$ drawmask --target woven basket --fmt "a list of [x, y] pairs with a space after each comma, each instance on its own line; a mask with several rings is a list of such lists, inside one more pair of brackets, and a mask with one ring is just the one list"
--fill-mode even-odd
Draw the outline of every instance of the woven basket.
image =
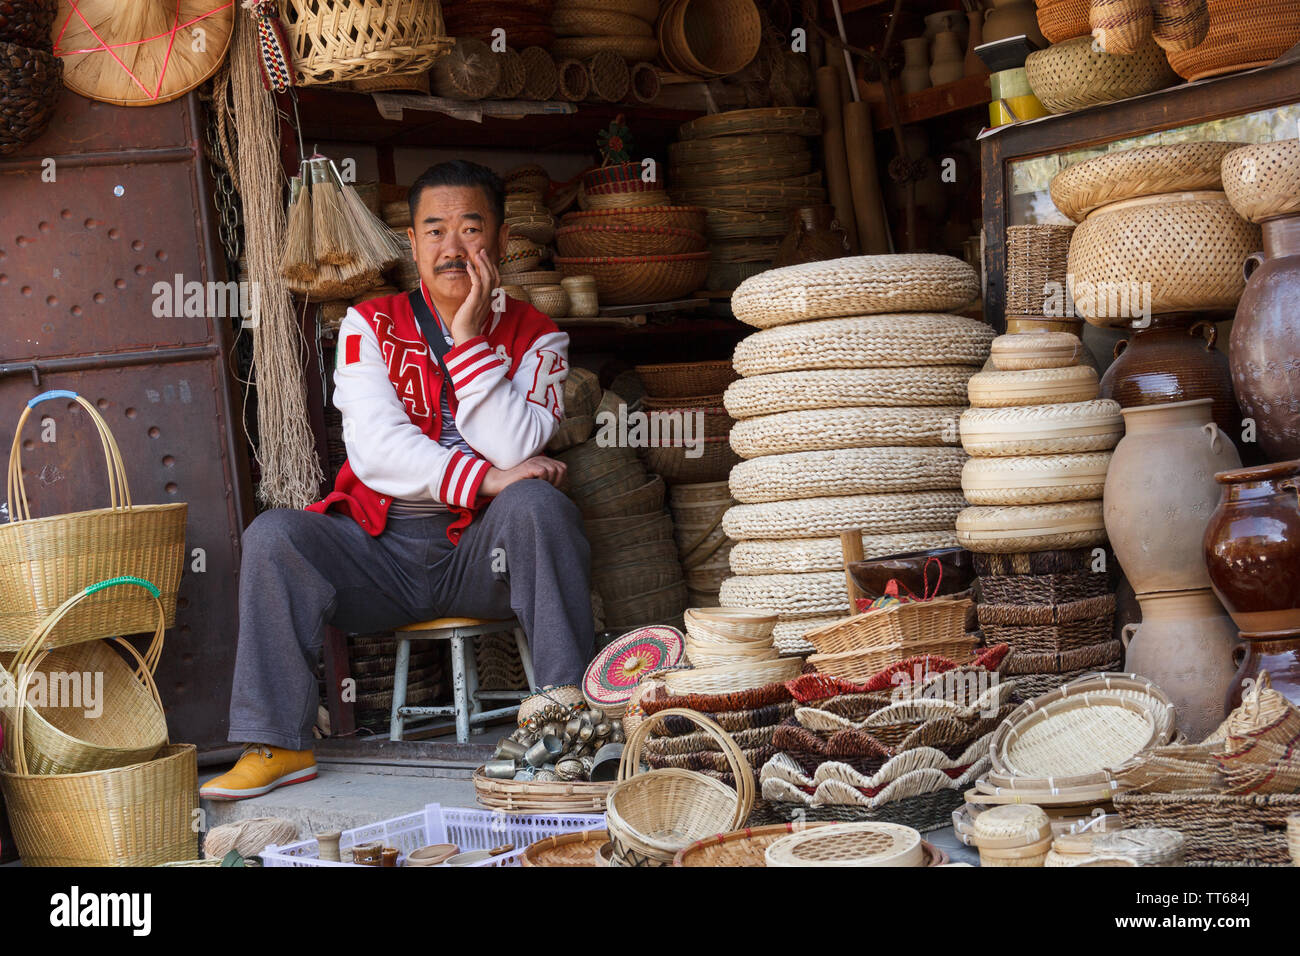
[[[614, 863], [621, 866], [668, 866], [678, 850], [703, 837], [735, 829], [744, 822], [752, 809], [755, 793], [753, 772], [739, 749], [724, 730], [699, 712], [670, 707], [645, 718], [626, 741], [619, 769], [619, 782], [610, 792], [607, 802], [607, 824], [614, 847]], [[690, 771], [670, 769], [639, 773], [644, 744], [650, 731], [670, 716], [689, 720], [715, 739], [726, 756], [736, 786], [734, 790], [707, 776]]]
[[974, 506], [996, 506], [1040, 504], [1099, 499], [1103, 497], [1106, 475], [1111, 455], [1107, 452], [1071, 455], [1042, 455], [1002, 458], [971, 458], [966, 461], [961, 473], [961, 486], [968, 501]]
[[822, 537], [838, 533], [846, 528], [867, 528], [876, 534], [950, 530], [964, 506], [964, 499], [959, 492], [943, 491], [827, 497], [795, 501], [733, 506], [724, 518], [723, 529], [734, 540]]
[[869, 679], [885, 668], [911, 656], [926, 654], [941, 656], [960, 663], [968, 662], [973, 656], [978, 642], [976, 637], [962, 637], [850, 650], [826, 654], [820, 653], [809, 656], [807, 661], [820, 672], [843, 679], [861, 681]]
[[642, 456], [648, 470], [659, 475], [670, 484], [683, 484], [711, 482], [725, 479], [741, 458], [731, 449], [728, 439], [724, 436], [699, 439], [700, 445], [693, 449], [685, 445], [660, 446], [644, 449]]
[[595, 278], [600, 302], [610, 305], [622, 305], [671, 301], [702, 287], [708, 268], [709, 253], [702, 252], [685, 254], [607, 257], [557, 257], [554, 262], [565, 275], [590, 275]]
[[[709, 208], [707, 216], [708, 235], [713, 239], [720, 240], [743, 238], [755, 238], [782, 239], [789, 231], [787, 209], [757, 212], [729, 209]], [[702, 143], [713, 142], [702, 139]]]
[[525, 65], [519, 53], [515, 49], [507, 48], [504, 52], [495, 54], [499, 67], [498, 82], [489, 95], [493, 99], [513, 99], [519, 96], [524, 89], [527, 78]]
[[704, 188], [745, 183], [758, 183], [807, 175], [812, 169], [812, 154], [805, 151], [794, 151], [784, 155], [773, 155], [762, 157], [728, 158], [717, 161], [686, 164], [673, 164], [670, 169], [671, 180], [677, 188]]
[[1098, 48], [1107, 53], [1117, 55], [1131, 55], [1137, 52], [1143, 40], [1150, 36], [1153, 24], [1151, 0], [1092, 0], [1089, 16], [1092, 34]]
[[975, 369], [969, 366], [933, 366], [920, 371], [914, 368], [884, 369], [833, 369], [750, 376], [732, 383], [725, 392], [724, 401], [730, 414], [737, 419], [790, 411], [865, 406], [956, 406], [966, 402], [967, 384]]
[[1030, 54], [1025, 63], [1028, 80], [1034, 93], [1049, 112], [1062, 113], [1123, 99], [1165, 88], [1177, 80], [1163, 51], [1148, 35], [1136, 53], [1126, 56], [1116, 56], [1094, 49], [1092, 37], [1079, 37]]
[[1272, 218], [1300, 214], [1300, 138], [1248, 146], [1235, 150], [1224, 157], [1222, 166], [1224, 187], [1227, 197], [1238, 214], [1252, 222], [1259, 223]]
[[799, 675], [802, 662], [794, 657], [772, 661], [760, 661], [749, 663], [733, 663], [724, 665], [677, 670], [665, 673], [663, 679], [668, 694], [675, 697], [698, 694], [707, 695], [734, 694], [793, 678]]
[[445, 12], [448, 32], [455, 37], [472, 37], [487, 43], [494, 42], [493, 30], [502, 29], [511, 43], [517, 46], [549, 46], [556, 38], [549, 19], [556, 5], [553, 0], [474, 0], [470, 2], [448, 3]]
[[[481, 766], [475, 770], [472, 776], [477, 802], [487, 808], [508, 813], [553, 814], [586, 813], [602, 813], [605, 809], [607, 796], [614, 784], [609, 782], [569, 781], [551, 781], [547, 782], [503, 780], [486, 777]], [[533, 862], [525, 865], [552, 865]]]
[[978, 554], [973, 555], [975, 571], [981, 579], [1000, 576], [1023, 575], [1045, 575], [1071, 573], [1092, 573], [1095, 558], [1089, 549], [1079, 548], [1067, 550], [1047, 550], [1038, 552]]
[[196, 748], [192, 745], [168, 745], [152, 760], [120, 768], [65, 775], [34, 775], [0, 772], [0, 781], [17, 848], [25, 866], [149, 866], [171, 861], [192, 860], [199, 857], [197, 834], [192, 825], [198, 804]]
[[1089, 17], [1090, 0], [1037, 0], [1037, 19], [1040, 30], [1049, 43], [1055, 44], [1079, 37], [1089, 36], [1091, 32]]
[[1117, 403], [1107, 398], [1094, 401], [1020, 408], [972, 409], [963, 412], [960, 420], [961, 444], [970, 455], [977, 457], [1005, 457], [1107, 451], [1115, 447], [1123, 435], [1123, 419]]
[[[927, 647], [941, 643], [965, 645], [965, 623], [968, 609], [973, 605], [970, 600], [937, 599], [932, 601], [899, 604], [852, 616], [834, 624], [807, 632], [803, 637], [815, 647], [820, 655], [831, 655], [868, 649], [909, 648], [913, 645], [926, 645], [928, 650], [915, 652], [944, 654]], [[900, 656], [912, 656], [911, 651]]]
[[[557, 285], [551, 286], [544, 285], [531, 288], [529, 292], [529, 298], [533, 307], [549, 317], [562, 317], [568, 314], [569, 300], [567, 294], [561, 286]], [[585, 435], [580, 441], [587, 440]]]
[[659, 44], [656, 38], [625, 36], [610, 37], [573, 37], [557, 39], [550, 47], [555, 57], [585, 60], [600, 52], [611, 52], [622, 56], [625, 61], [631, 63], [655, 59], [659, 53]]
[[[0, 40], [0, 114], [5, 120], [0, 126], [0, 156], [15, 152], [40, 137], [53, 118], [55, 105], [62, 90], [63, 63], [45, 50], [32, 48]], [[44, 39], [45, 47], [50, 43], [47, 33]]]
[[519, 859], [521, 867], [594, 867], [606, 865], [599, 855], [599, 849], [609, 841], [608, 830], [599, 829], [556, 835], [529, 845]]
[[669, 0], [663, 7], [660, 17], [658, 31], [662, 53], [667, 62], [681, 64], [681, 71], [701, 77], [724, 76], [742, 71], [757, 55], [762, 41], [762, 20], [753, 0]]
[[549, 100], [554, 97], [558, 88], [559, 78], [557, 67], [550, 53], [538, 46], [532, 46], [521, 50], [520, 56], [525, 72], [525, 82], [520, 94], [521, 98], [533, 100]]
[[706, 241], [702, 234], [685, 229], [614, 225], [574, 225], [561, 227], [556, 233], [555, 240], [560, 255], [566, 257], [613, 257], [697, 253], [704, 250]]
[[625, 210], [668, 205], [674, 201], [664, 189], [647, 188], [629, 192], [610, 192], [588, 195], [584, 193], [580, 196], [579, 203], [583, 210]]
[[743, 282], [732, 298], [732, 309], [738, 319], [761, 329], [811, 319], [899, 312], [947, 312], [969, 304], [980, 294], [978, 276], [970, 265], [953, 257], [925, 254], [850, 257], [795, 265], [767, 271]]
[[27, 2], [7, 2], [0, 10], [0, 41], [49, 53], [52, 49], [52, 28], [59, 6], [57, 0], [27, 0]]
[[280, 17], [291, 47], [296, 84], [302, 86], [327, 84], [392, 74], [420, 73], [429, 69], [454, 43], [444, 25], [441, 6], [436, 0], [397, 0], [382, 3], [376, 0], [282, 0]]
[[747, 607], [781, 613], [797, 613], [807, 615], [819, 615], [847, 610], [849, 605], [844, 576], [829, 572], [781, 574], [731, 577], [722, 583], [720, 598], [724, 607]]
[[957, 425], [963, 408], [956, 406], [937, 406], [918, 408], [847, 408], [786, 412], [738, 421], [731, 431], [731, 445], [741, 457], [748, 458], [793, 452], [892, 446], [927, 446], [954, 445], [958, 442]]
[[663, 508], [665, 489], [663, 481], [658, 476], [650, 475], [644, 483], [629, 491], [601, 500], [580, 499], [578, 503], [585, 519], [609, 518], [640, 514], [656, 514]]
[[736, 465], [729, 476], [731, 491], [737, 501], [748, 504], [824, 496], [952, 489], [961, 487], [962, 466], [968, 459], [961, 449], [887, 447], [883, 448], [859, 448], [762, 456]]
[[691, 140], [752, 134], [786, 134], [807, 137], [821, 136], [822, 130], [822, 117], [818, 110], [810, 108], [790, 107], [768, 107], [716, 113], [704, 116], [682, 125], [679, 132], [681, 140]]
[[590, 84], [590, 95], [593, 100], [607, 102], [618, 102], [626, 98], [631, 88], [631, 76], [628, 66], [623, 57], [616, 53], [602, 50], [586, 61]]
[[[841, 571], [843, 566], [840, 541], [838, 537], [738, 541], [728, 554], [732, 570], [739, 575], [758, 575], [782, 573]], [[872, 535], [863, 535], [864, 553], [867, 559], [904, 553], [955, 546], [955, 534], [949, 530], [941, 531]]]
[[1286, 866], [1291, 863], [1287, 847], [1287, 816], [1300, 810], [1300, 795], [1285, 794], [1233, 796], [1208, 793], [1178, 793], [1172, 794], [1123, 792], [1115, 795], [1112, 802], [1126, 827], [1162, 827], [1177, 830], [1184, 835], [1184, 862], [1189, 865]]
[[1208, 36], [1211, 22], [1207, 0], [1151, 0], [1153, 16], [1152, 34], [1158, 45], [1168, 53], [1175, 53], [1189, 50], [1202, 44]]
[[[1259, 228], [1237, 216], [1223, 192], [1200, 192], [1142, 197], [1111, 204], [1094, 212], [1077, 228], [1070, 246], [1069, 270], [1075, 277], [1075, 309], [1095, 326], [1127, 322], [1135, 317], [1131, 306], [1125, 310], [1122, 297], [1080, 295], [1085, 282], [1095, 289], [1129, 289], [1150, 283], [1150, 301], [1141, 303], [1153, 313], [1234, 310], [1246, 284], [1241, 265], [1263, 243]], [[1197, 249], [1194, 261], [1187, 261], [1185, 249]]]
[[728, 360], [690, 362], [635, 366], [635, 371], [645, 387], [647, 395], [654, 398], [666, 398], [676, 396], [694, 396], [718, 394], [739, 377]]
[[431, 72], [431, 86], [436, 95], [447, 98], [461, 100], [477, 100], [489, 97], [501, 79], [501, 61], [483, 41], [463, 36], [456, 39], [454, 48], [434, 62]]
[[706, 212], [703, 207], [675, 206], [647, 206], [625, 209], [602, 209], [573, 212], [566, 215], [561, 223], [565, 227], [629, 227], [648, 229], [684, 230], [699, 234], [705, 232]]
[[1289, 0], [1208, 0], [1210, 27], [1203, 42], [1187, 50], [1169, 52], [1168, 60], [1176, 73], [1190, 81], [1268, 65], [1300, 41], [1300, 7]]
[[999, 407], [1021, 407], [1035, 405], [1068, 403], [1093, 400], [1099, 397], [1098, 373], [1094, 368], [1084, 365], [1056, 368], [1009, 371], [991, 370], [978, 373], [969, 380], [968, 391], [971, 405], [978, 408]]
[[792, 134], [776, 133], [772, 134], [753, 134], [689, 140], [669, 144], [669, 157], [672, 164], [680, 166], [701, 163], [720, 164], [730, 161], [744, 160], [798, 152], [808, 147], [804, 137]]
[[1012, 552], [1076, 548], [1105, 543], [1106, 537], [1101, 500], [1056, 503], [1052, 504], [996, 507], [972, 507], [964, 509], [956, 519], [957, 539], [962, 546], [974, 552]]
[[1028, 315], [1044, 315], [1044, 304], [1052, 288], [1064, 289], [1066, 285], [1068, 252], [1074, 227], [1048, 224], [1008, 226], [1006, 236], [1007, 314]]
[[[176, 597], [185, 553], [186, 504], [133, 505], [120, 452], [105, 420], [89, 401], [71, 392], [61, 390], [43, 393], [27, 402], [15, 428], [9, 463], [8, 486], [9, 523], [0, 525], [0, 650], [18, 650], [56, 609], [72, 596], [102, 582], [124, 576], [150, 582], [157, 587], [169, 627], [175, 624]], [[57, 398], [70, 399], [84, 409], [99, 433], [109, 470], [110, 508], [32, 518], [22, 468], [22, 429], [33, 409], [41, 402]], [[154, 605], [133, 589], [102, 587], [59, 620], [57, 632], [46, 638], [49, 648], [82, 641], [152, 630], [155, 623]]]
[[606, 541], [616, 543], [620, 546], [631, 546], [661, 540], [671, 540], [673, 527], [671, 517], [665, 513], [652, 515], [638, 515], [585, 521], [584, 526], [587, 536], [595, 548], [598, 543]]
[[558, 77], [557, 95], [559, 99], [575, 102], [585, 100], [590, 92], [591, 78], [583, 62], [572, 59], [558, 60], [556, 65]]

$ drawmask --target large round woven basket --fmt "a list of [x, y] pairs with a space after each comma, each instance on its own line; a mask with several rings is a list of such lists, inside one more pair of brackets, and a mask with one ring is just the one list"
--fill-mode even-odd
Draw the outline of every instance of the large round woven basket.
[[847, 528], [869, 528], [874, 534], [951, 530], [966, 501], [958, 491], [939, 491], [826, 497], [793, 501], [733, 506], [724, 518], [723, 527], [728, 536], [738, 541], [756, 539], [818, 538], [836, 534]]
[[1190, 49], [1169, 52], [1168, 59], [1175, 72], [1187, 80], [1196, 80], [1268, 65], [1300, 41], [1300, 6], [1290, 0], [1208, 0], [1210, 30], [1204, 41]]
[[670, 178], [674, 186], [682, 188], [706, 188], [714, 186], [726, 186], [744, 183], [757, 183], [806, 175], [812, 170], [812, 156], [808, 151], [795, 150], [783, 155], [773, 155], [757, 157], [729, 158], [687, 164], [675, 163], [670, 167]]
[[1030, 54], [1025, 66], [1031, 88], [1046, 109], [1054, 113], [1062, 113], [1115, 101], [1165, 88], [1177, 81], [1164, 51], [1148, 36], [1136, 54], [1125, 56], [1107, 54], [1095, 48], [1091, 37], [1079, 37]]
[[1223, 186], [1230, 202], [1238, 213], [1252, 222], [1259, 223], [1272, 218], [1300, 213], [1300, 139], [1290, 139], [1243, 147], [1228, 154], [1223, 160]]
[[523, 98], [533, 100], [549, 100], [553, 98], [558, 87], [559, 79], [555, 60], [547, 50], [538, 46], [528, 46], [519, 53], [525, 72], [525, 82], [520, 94]]
[[604, 257], [556, 257], [555, 263], [564, 275], [590, 275], [595, 278], [600, 302], [607, 305], [623, 305], [671, 301], [701, 288], [708, 270], [709, 252], [683, 253], [684, 254]]
[[704, 233], [706, 224], [706, 210], [702, 207], [676, 206], [646, 206], [623, 209], [597, 209], [572, 212], [565, 215], [561, 227], [630, 227], [644, 229], [678, 229], [700, 234]]
[[652, 37], [655, 31], [652, 24], [631, 14], [612, 9], [571, 5], [560, 3], [552, 16], [551, 22], [558, 37]]
[[585, 257], [663, 255], [700, 252], [705, 250], [706, 240], [703, 234], [684, 229], [615, 225], [572, 225], [559, 228], [554, 236], [560, 256], [575, 258]]
[[961, 472], [968, 455], [960, 448], [896, 447], [858, 448], [760, 456], [737, 464], [730, 473], [730, 489], [739, 503], [755, 503], [823, 496], [953, 489], [961, 487]]
[[756, 56], [762, 42], [762, 21], [753, 0], [670, 0], [662, 7], [658, 27], [661, 50], [666, 61], [679, 66], [680, 71], [703, 77], [712, 77], [734, 74], [745, 68]]
[[454, 43], [446, 29], [439, 0], [396, 0], [392, 3], [374, 0], [282, 0], [280, 16], [291, 46], [296, 85], [319, 85], [392, 74], [418, 73], [429, 69], [440, 56], [451, 49]]
[[1049, 43], [1055, 44], [1079, 37], [1089, 36], [1091, 32], [1089, 17], [1090, 0], [1037, 0], [1037, 19], [1040, 30]]
[[5, 119], [0, 125], [0, 155], [11, 153], [34, 141], [45, 131], [54, 114], [54, 108], [62, 88], [63, 62], [44, 50], [24, 47], [14, 43], [0, 41], [0, 115]]

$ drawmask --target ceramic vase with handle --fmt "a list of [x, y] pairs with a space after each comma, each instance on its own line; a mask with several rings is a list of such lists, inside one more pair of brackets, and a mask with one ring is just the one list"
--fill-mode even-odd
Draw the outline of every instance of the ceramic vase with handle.
[[1107, 533], [1118, 561], [1137, 594], [1208, 588], [1211, 584], [1203, 554], [1203, 537], [1219, 497], [1215, 473], [1240, 467], [1240, 458], [1234, 446], [1211, 420], [1212, 400], [1206, 399], [1122, 409], [1127, 433], [1114, 450], [1105, 483], [1104, 512]]
[[933, 57], [929, 72], [931, 83], [936, 86], [954, 82], [962, 78], [965, 72], [964, 55], [958, 35], [950, 31], [944, 31], [935, 36], [933, 44]]
[[1237, 649], [1236, 659], [1240, 661], [1228, 695], [1227, 708], [1230, 711], [1241, 705], [1244, 693], [1262, 671], [1268, 675], [1272, 687], [1293, 704], [1300, 706], [1300, 634], [1285, 634], [1277, 636], [1251, 638], [1243, 634], [1243, 639]]
[[1208, 524], [1204, 537], [1205, 561], [1213, 588], [1242, 633], [1300, 632], [1300, 460], [1219, 473], [1216, 477], [1223, 493]]
[[983, 30], [983, 40], [987, 43], [1019, 35], [1025, 35], [1033, 43], [1040, 47], [1048, 45], [1039, 28], [1035, 4], [1030, 0], [993, 0], [993, 8], [986, 12]]
[[967, 49], [964, 64], [964, 76], [971, 76], [986, 75], [990, 72], [987, 66], [975, 51], [984, 42], [982, 29], [983, 25], [983, 11], [975, 10], [967, 13], [968, 21], [968, 34]]
[[923, 36], [903, 41], [905, 63], [900, 76], [900, 81], [903, 92], [909, 94], [929, 88], [931, 84], [930, 77], [928, 55], [929, 40]]
[[1126, 625], [1122, 638], [1126, 649], [1125, 670], [1150, 679], [1169, 695], [1174, 704], [1178, 728], [1192, 743], [1204, 740], [1226, 717], [1226, 702], [1237, 667], [1233, 652], [1238, 643], [1237, 629], [1210, 589], [1150, 593], [1137, 596], [1142, 610], [1142, 623]]

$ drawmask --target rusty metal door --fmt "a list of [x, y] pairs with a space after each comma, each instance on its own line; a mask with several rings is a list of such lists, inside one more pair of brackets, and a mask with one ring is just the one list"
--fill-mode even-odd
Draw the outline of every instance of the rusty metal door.
[[[243, 428], [227, 370], [233, 332], [231, 320], [207, 314], [173, 290], [177, 284], [219, 282], [227, 278], [212, 220], [208, 172], [202, 151], [203, 111], [194, 93], [161, 107], [122, 108], [96, 103], [65, 90], [50, 131], [20, 154], [0, 159], [0, 450], [8, 451], [18, 415], [27, 399], [47, 389], [72, 389], [98, 406], [120, 445], [135, 503], [188, 502], [187, 555], [174, 628], [169, 631], [157, 677], [173, 741], [194, 742], [202, 751], [226, 747], [227, 712], [236, 643], [239, 534], [252, 515]], [[34, 515], [103, 507], [109, 498], [103, 456], [93, 427], [76, 404], [63, 400], [40, 405], [34, 417], [54, 420], [55, 442], [30, 422], [23, 435], [23, 463]]]

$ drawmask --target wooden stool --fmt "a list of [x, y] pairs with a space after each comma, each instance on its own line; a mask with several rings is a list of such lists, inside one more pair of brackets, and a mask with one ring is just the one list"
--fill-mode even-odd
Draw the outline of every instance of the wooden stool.
[[[392, 741], [402, 740], [407, 719], [443, 716], [454, 716], [458, 743], [467, 744], [471, 727], [497, 718], [517, 714], [519, 702], [530, 694], [535, 686], [531, 655], [524, 632], [515, 619], [495, 620], [450, 617], [415, 623], [396, 629], [397, 649], [389, 736]], [[451, 660], [453, 680], [453, 704], [449, 706], [414, 706], [405, 704], [412, 640], [449, 640], [451, 644]], [[480, 690], [471, 642], [474, 637], [513, 632], [530, 690]], [[486, 710], [482, 707], [482, 700], [513, 700], [515, 705]]]

